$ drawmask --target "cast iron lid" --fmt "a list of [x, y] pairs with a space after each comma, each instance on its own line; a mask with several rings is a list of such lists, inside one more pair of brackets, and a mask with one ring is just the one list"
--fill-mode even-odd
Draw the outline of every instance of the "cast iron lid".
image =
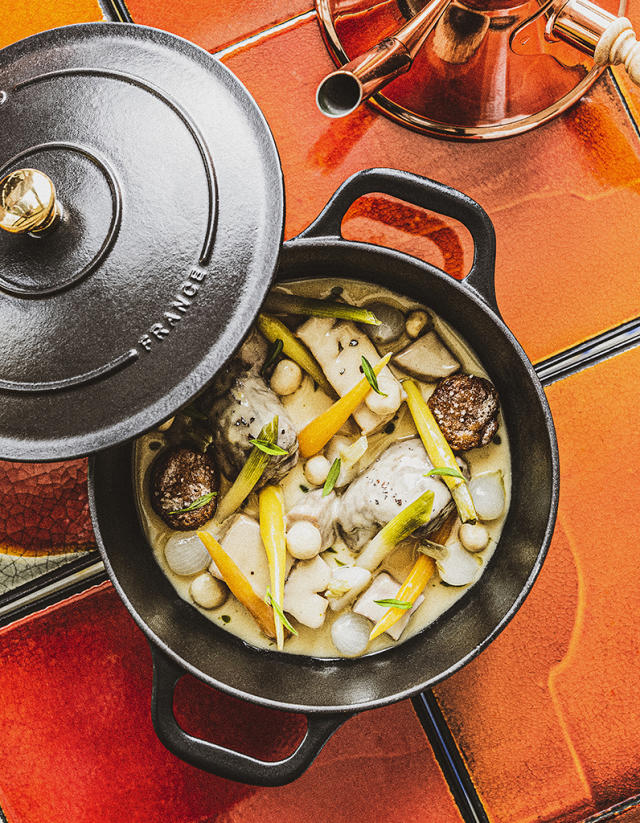
[[[164, 32], [132, 25], [99, 23], [65, 27], [28, 38], [0, 51], [0, 179], [21, 169], [36, 170], [10, 176], [0, 193], [0, 220], [9, 230], [0, 232], [0, 458], [20, 460], [61, 459], [86, 454], [130, 438], [171, 415], [206, 384], [246, 334], [269, 287], [282, 242], [284, 211], [282, 174], [275, 144], [264, 118], [245, 88], [224, 66], [196, 46]], [[19, 215], [27, 208], [35, 213], [40, 226]]]

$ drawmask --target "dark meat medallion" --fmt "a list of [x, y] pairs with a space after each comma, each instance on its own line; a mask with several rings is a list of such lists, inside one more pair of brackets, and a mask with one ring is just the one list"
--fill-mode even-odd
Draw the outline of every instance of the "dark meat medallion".
[[496, 433], [498, 428], [499, 397], [493, 384], [485, 378], [463, 374], [456, 374], [441, 380], [427, 403], [451, 448], [456, 451], [465, 451], [488, 444]]
[[[200, 527], [214, 516], [217, 506], [219, 490], [219, 478], [215, 463], [209, 455], [185, 447], [171, 447], [162, 452], [156, 459], [152, 468], [151, 485], [151, 502], [156, 513], [173, 529], [187, 531]], [[189, 511], [179, 511], [189, 507], [200, 498], [215, 491], [216, 493], [210, 501]]]

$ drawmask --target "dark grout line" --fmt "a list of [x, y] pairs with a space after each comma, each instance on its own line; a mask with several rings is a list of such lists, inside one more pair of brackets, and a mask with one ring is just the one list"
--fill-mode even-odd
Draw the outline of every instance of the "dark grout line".
[[105, 16], [108, 16], [111, 22], [123, 22], [132, 23], [134, 22], [124, 0], [99, 0], [105, 12]]
[[640, 794], [620, 802], [613, 806], [585, 819], [582, 823], [605, 823], [605, 821], [612, 821], [621, 814], [632, 809], [640, 807]]
[[611, 79], [612, 83], [620, 98], [622, 105], [625, 110], [637, 136], [640, 137], [640, 126], [636, 120], [630, 107], [625, 93], [621, 87], [610, 66], [607, 71]]
[[633, 348], [640, 344], [640, 318], [635, 318], [548, 358], [535, 364], [535, 369], [544, 387]]
[[457, 806], [466, 823], [489, 823], [488, 817], [476, 790], [468, 770], [463, 760], [449, 727], [431, 690], [418, 695], [412, 699], [413, 705]]

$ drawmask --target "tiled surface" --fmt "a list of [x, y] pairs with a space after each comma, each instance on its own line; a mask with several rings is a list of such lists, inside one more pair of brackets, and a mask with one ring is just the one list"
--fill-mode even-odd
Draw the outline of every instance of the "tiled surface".
[[97, 0], [47, 0], [38, 3], [28, 0], [6, 0], [0, 6], [0, 48], [18, 40], [41, 31], [73, 23], [78, 23], [103, 19], [103, 15]]
[[259, 0], [217, 0], [187, 0], [183, 2], [159, 2], [155, 0], [124, 0], [125, 7], [134, 21], [140, 24], [160, 28], [194, 41], [209, 51], [215, 51], [309, 10], [313, 4], [308, 0], [270, 0], [266, 3]]
[[[637, 507], [638, 424], [634, 416], [640, 358], [637, 350], [550, 387], [549, 394], [558, 426], [563, 467], [560, 523], [541, 579], [515, 621], [481, 657], [438, 690], [438, 699], [455, 734], [492, 823], [580, 820], [640, 792], [638, 686], [640, 635], [634, 622], [638, 610], [633, 513]], [[327, 121], [314, 108], [315, 85], [333, 65], [309, 14], [226, 54], [225, 62], [247, 84], [266, 114], [281, 152], [287, 192], [287, 237], [297, 234], [317, 213], [338, 185], [352, 172], [373, 165], [394, 166], [430, 176], [463, 189], [483, 204], [495, 223], [498, 241], [497, 292], [503, 315], [536, 361], [639, 314], [640, 143], [611, 76], [606, 74], [578, 107], [541, 129], [505, 142], [469, 145], [440, 142], [406, 131], [365, 107], [345, 121]], [[224, 821], [398, 818], [421, 823], [460, 820], [408, 703], [355, 718], [339, 731], [307, 775], [290, 788], [254, 790], [209, 777], [176, 761], [158, 743], [149, 724], [150, 663], [146, 645], [109, 586], [1, 632], [0, 801], [11, 823], [100, 820]], [[9, 518], [0, 519], [0, 543], [5, 547], [65, 550], [91, 540], [80, 460], [67, 468], [2, 465], [0, 488]], [[136, 21], [168, 28], [214, 51], [309, 10], [310, 2], [279, 0], [269, 3], [126, 0]], [[394, 246], [436, 262], [458, 278], [469, 268], [469, 238], [454, 224], [376, 195], [355, 204], [344, 223], [344, 235]], [[191, 729], [204, 731], [222, 716], [233, 718], [223, 733], [267, 751], [272, 742], [283, 748], [300, 729], [299, 722], [237, 705], [190, 680], [182, 686], [177, 711]], [[96, 2], [55, 0], [30, 5], [20, 1], [1, 14], [0, 44], [51, 26], [100, 17]], [[640, 111], [640, 94], [616, 71], [631, 113]], [[633, 809], [616, 819], [634, 823], [640, 816]]]
[[547, 560], [532, 593], [512, 623], [480, 657], [437, 689], [436, 695], [455, 734], [493, 823], [577, 820], [640, 793], [640, 705], [637, 698], [640, 679], [640, 589], [637, 584], [638, 562], [638, 537], [635, 526], [638, 497], [637, 465], [640, 460], [640, 421], [637, 414], [640, 371], [639, 348], [550, 386], [548, 394], [558, 433], [561, 468], [561, 495], [558, 525]]
[[[134, 624], [109, 583], [43, 614], [37, 615], [0, 632], [0, 803], [10, 823], [86, 823], [98, 821], [137, 823], [263, 823], [267, 821], [298, 823], [400, 820], [408, 823], [463, 823], [409, 702], [353, 717], [335, 734], [308, 772], [293, 785], [272, 789], [250, 787], [217, 778], [181, 763], [161, 746], [153, 731], [150, 718], [151, 661], [147, 642]], [[189, 677], [180, 682], [176, 698], [176, 715], [187, 730], [264, 758], [283, 756], [293, 747], [305, 728], [302, 718], [252, 706], [216, 693]]]
[[[315, 86], [332, 65], [313, 19], [225, 57], [225, 63], [246, 83], [265, 113], [278, 144], [284, 168], [287, 200], [286, 236], [292, 237], [311, 221], [337, 187], [349, 174], [372, 165], [395, 166], [429, 176], [464, 190], [484, 205], [494, 222], [498, 239], [497, 291], [502, 313], [533, 360], [541, 359], [640, 313], [640, 294], [636, 262], [640, 253], [640, 236], [630, 215], [640, 213], [640, 143], [608, 74], [604, 76], [580, 105], [541, 129], [498, 143], [464, 144], [433, 140], [404, 129], [366, 107], [344, 120], [331, 121], [316, 111]], [[400, 224], [404, 248], [427, 254], [429, 248], [412, 237], [412, 223]], [[390, 236], [380, 222], [372, 230], [379, 243]], [[296, 128], [290, 128], [294, 111]], [[304, 54], [304, 72], [299, 60]]]

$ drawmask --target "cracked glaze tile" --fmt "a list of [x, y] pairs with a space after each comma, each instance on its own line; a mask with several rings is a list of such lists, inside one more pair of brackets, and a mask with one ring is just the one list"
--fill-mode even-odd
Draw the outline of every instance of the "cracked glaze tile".
[[[304, 823], [319, 821], [390, 820], [400, 816], [404, 823], [463, 823], [409, 701], [359, 715], [340, 728], [308, 771], [292, 785], [279, 788], [257, 788], [217, 778], [179, 761], [162, 746], [153, 731], [149, 708], [152, 675], [149, 645], [108, 583], [0, 631], [0, 700], [0, 756], [3, 766], [0, 784], [0, 803], [11, 823], [79, 823], [122, 820], [124, 812], [129, 823], [194, 823], [200, 821], [259, 823], [268, 820]], [[303, 717], [258, 707], [214, 691], [188, 675], [178, 686], [175, 702], [177, 719], [189, 731], [266, 759], [284, 756], [303, 735]]]
[[[636, 229], [640, 213], [640, 143], [610, 76], [606, 73], [579, 104], [563, 116], [530, 133], [502, 141], [470, 144], [436, 140], [404, 129], [366, 106], [346, 119], [331, 121], [316, 111], [315, 88], [332, 65], [315, 21], [309, 20], [249, 46], [232, 51], [224, 60], [255, 96], [273, 130], [283, 164], [287, 197], [286, 235], [291, 238], [312, 220], [341, 182], [353, 172], [372, 166], [396, 167], [432, 177], [467, 192], [485, 207], [495, 223], [498, 243], [497, 292], [503, 315], [533, 360], [539, 360], [640, 314], [640, 289], [637, 278], [640, 236]], [[407, 212], [393, 215], [389, 208], [361, 205], [357, 214], [361, 238], [397, 244], [437, 263], [458, 253], [441, 233], [437, 238]], [[470, 266], [469, 244], [459, 233], [453, 245], [464, 248], [465, 265], [456, 262], [456, 274]], [[345, 234], [353, 235], [349, 214], [344, 224]]]
[[640, 349], [635, 349], [550, 386], [548, 394], [558, 433], [561, 469], [561, 496], [558, 526], [543, 570], [524, 606], [497, 640], [474, 661], [435, 690], [437, 696], [493, 823], [532, 823], [536, 821], [574, 822], [640, 793], [640, 712], [636, 687], [640, 679], [640, 635], [637, 618], [640, 607], [640, 591], [637, 584], [638, 544], [634, 515], [637, 509], [637, 466], [640, 459], [640, 425], [637, 415], [637, 386], [640, 379]]

